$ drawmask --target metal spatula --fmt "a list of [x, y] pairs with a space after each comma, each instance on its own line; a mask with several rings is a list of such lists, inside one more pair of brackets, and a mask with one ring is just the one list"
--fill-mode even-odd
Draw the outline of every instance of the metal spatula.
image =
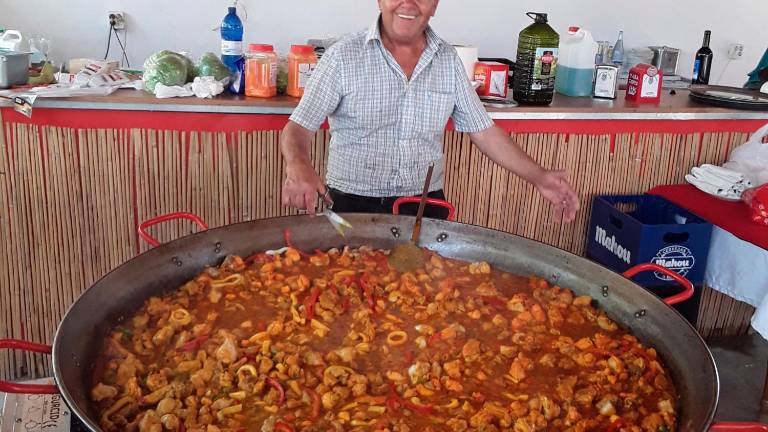
[[415, 270], [424, 265], [424, 252], [418, 245], [422, 219], [434, 166], [434, 164], [430, 164], [427, 174], [422, 194], [417, 213], [411, 238], [409, 242], [397, 245], [389, 254], [388, 259], [390, 266], [402, 272], [406, 272]]

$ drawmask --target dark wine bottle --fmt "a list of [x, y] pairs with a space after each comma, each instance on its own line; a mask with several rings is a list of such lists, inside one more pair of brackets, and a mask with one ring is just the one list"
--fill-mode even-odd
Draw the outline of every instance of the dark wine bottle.
[[692, 80], [692, 84], [708, 84], [710, 76], [711, 68], [713, 57], [713, 53], [709, 46], [710, 44], [711, 30], [706, 30], [704, 35], [703, 46], [697, 51], [695, 59]]

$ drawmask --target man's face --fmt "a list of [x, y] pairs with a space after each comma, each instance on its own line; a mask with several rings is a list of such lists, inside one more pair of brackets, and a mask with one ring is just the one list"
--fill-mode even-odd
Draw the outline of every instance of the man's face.
[[419, 39], [427, 26], [430, 19], [434, 14], [438, 4], [439, 0], [378, 0], [379, 7], [382, 15], [382, 21], [383, 31], [391, 38], [397, 42], [411, 42]]

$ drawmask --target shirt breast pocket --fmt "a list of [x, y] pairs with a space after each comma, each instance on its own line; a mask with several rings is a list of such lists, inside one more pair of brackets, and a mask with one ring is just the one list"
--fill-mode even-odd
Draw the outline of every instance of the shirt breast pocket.
[[417, 110], [417, 121], [416, 119], [417, 129], [423, 135], [432, 136], [435, 134], [442, 134], [448, 120], [453, 110], [455, 102], [455, 94], [448, 92], [443, 92], [431, 90], [425, 90], [418, 96], [421, 100], [421, 109]]

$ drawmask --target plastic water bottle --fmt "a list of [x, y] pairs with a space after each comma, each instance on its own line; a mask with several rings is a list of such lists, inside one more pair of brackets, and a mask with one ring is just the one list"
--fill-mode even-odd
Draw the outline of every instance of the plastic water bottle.
[[243, 77], [245, 60], [243, 50], [243, 24], [236, 12], [236, 7], [230, 6], [228, 12], [221, 24], [220, 35], [221, 33], [221, 60], [232, 72], [231, 81], [229, 87], [230, 92], [237, 94], [244, 94], [245, 85]]
[[623, 35], [623, 31], [619, 31], [618, 37], [614, 47], [611, 59], [611, 62], [617, 66], [621, 67], [624, 61], [624, 56]]

